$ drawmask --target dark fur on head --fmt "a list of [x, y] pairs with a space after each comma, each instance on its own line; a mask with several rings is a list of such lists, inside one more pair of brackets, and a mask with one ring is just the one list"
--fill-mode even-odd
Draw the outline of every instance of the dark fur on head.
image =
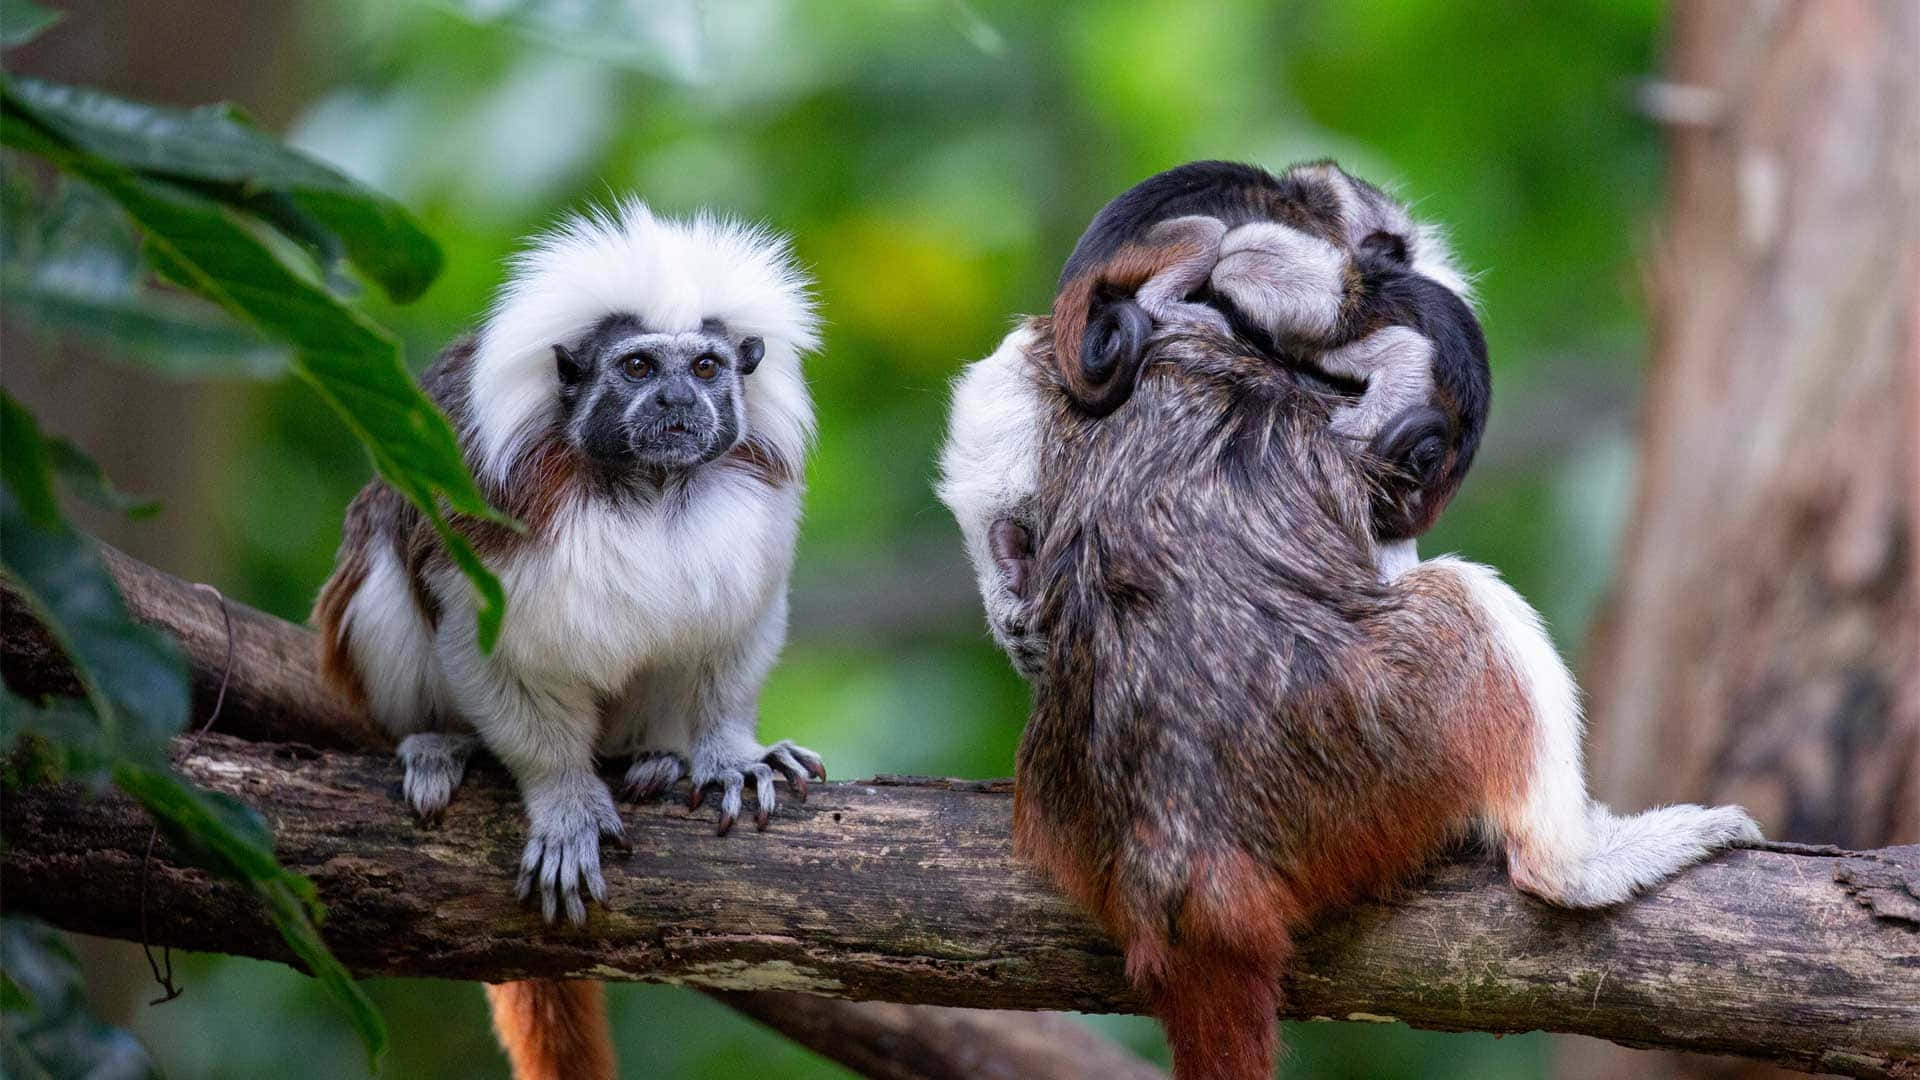
[[[1044, 420], [1032, 568], [1033, 618], [1051, 642], [1016, 766], [1015, 847], [1047, 870], [1126, 944], [1129, 971], [1168, 1028], [1179, 1077], [1271, 1075], [1274, 1011], [1294, 932], [1326, 908], [1393, 885], [1446, 843], [1478, 799], [1525, 773], [1526, 719], [1516, 685], [1497, 679], [1487, 633], [1447, 580], [1416, 571], [1391, 584], [1379, 581], [1371, 524], [1378, 493], [1349, 447], [1327, 430], [1328, 394], [1225, 336], [1160, 334], [1149, 343], [1129, 408], [1096, 421], [1057, 384]], [[1043, 345], [1032, 362], [1046, 369], [1054, 360]]]
[[[1191, 233], [1155, 234], [1156, 225], [1191, 216], [1215, 220], [1227, 231], [1258, 222], [1280, 225], [1343, 251], [1349, 260], [1329, 324], [1304, 337], [1275, 332], [1260, 320], [1271, 312], [1250, 313], [1207, 281], [1199, 268], [1186, 299], [1215, 310], [1251, 348], [1327, 386], [1359, 395], [1365, 383], [1332, 380], [1314, 368], [1314, 358], [1395, 326], [1409, 327], [1426, 339], [1432, 350], [1433, 389], [1429, 400], [1383, 421], [1365, 447], [1380, 466], [1374, 533], [1382, 541], [1411, 538], [1427, 530], [1457, 490], [1478, 447], [1491, 394], [1486, 348], [1476, 317], [1460, 296], [1416, 266], [1417, 248], [1444, 265], [1433, 235], [1415, 225], [1396, 201], [1379, 189], [1325, 161], [1297, 167], [1277, 176], [1253, 165], [1201, 160], [1156, 174], [1113, 199], [1092, 220], [1063, 269], [1052, 313], [1057, 335], [1056, 368], [1071, 400], [1089, 417], [1107, 417], [1130, 398], [1156, 324], [1136, 295], [1155, 276], [1204, 258]], [[1302, 279], [1279, 283], [1289, 290], [1302, 288]], [[1291, 277], [1283, 260], [1272, 272]]]

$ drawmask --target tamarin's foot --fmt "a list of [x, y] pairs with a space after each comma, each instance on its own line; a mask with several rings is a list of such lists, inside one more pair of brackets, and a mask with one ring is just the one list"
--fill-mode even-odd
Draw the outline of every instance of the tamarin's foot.
[[727, 835], [742, 812], [742, 797], [747, 778], [753, 777], [756, 794], [755, 827], [763, 831], [767, 828], [771, 811], [778, 805], [773, 786], [776, 771], [787, 779], [797, 798], [804, 802], [808, 792], [807, 778], [827, 779], [823, 759], [817, 754], [788, 740], [783, 740], [770, 747], [754, 749], [738, 757], [713, 763], [702, 762], [696, 750], [689, 809], [698, 809], [709, 787], [720, 788], [720, 818], [717, 828], [717, 835]]
[[452, 794], [462, 782], [468, 759], [477, 740], [475, 736], [434, 733], [416, 733], [403, 739], [395, 752], [404, 769], [403, 792], [422, 824], [437, 825], [441, 821]]
[[625, 850], [629, 847], [621, 820], [606, 784], [590, 773], [561, 775], [524, 790], [531, 829], [516, 886], [517, 896], [524, 902], [537, 895], [544, 921], [554, 923], [558, 909], [564, 907], [568, 920], [576, 926], [585, 922], [587, 909], [579, 891], [583, 880], [590, 898], [604, 905], [608, 894], [600, 866], [600, 849], [602, 838]]
[[637, 802], [650, 799], [669, 789], [690, 774], [690, 766], [686, 755], [670, 751], [650, 750], [636, 754], [626, 775], [621, 791], [622, 798]]

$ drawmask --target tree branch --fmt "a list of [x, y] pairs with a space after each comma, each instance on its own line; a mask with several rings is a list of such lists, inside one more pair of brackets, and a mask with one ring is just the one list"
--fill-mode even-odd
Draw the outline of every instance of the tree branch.
[[809, 1048], [875, 1080], [974, 1080], [981, 1077], [1085, 1078], [1095, 1080], [1165, 1080], [1166, 1075], [1084, 1025], [1055, 1013], [1027, 1013], [880, 1002], [853, 1002], [807, 994], [772, 991], [709, 991], [710, 995]]
[[[273, 822], [283, 863], [314, 878], [330, 908], [327, 939], [356, 973], [494, 980], [536, 975], [668, 981], [727, 991], [781, 990], [910, 1004], [998, 1008], [1137, 1011], [1117, 950], [1088, 919], [1010, 858], [1008, 784], [886, 779], [816, 786], [810, 802], [783, 804], [768, 832], [713, 837], [713, 816], [670, 801], [626, 810], [633, 855], [609, 854], [606, 870], [612, 903], [582, 930], [544, 927], [509, 895], [522, 840], [516, 796], [502, 771], [478, 766], [436, 832], [416, 829], [397, 796], [398, 768], [385, 753], [333, 752], [208, 735], [179, 764], [194, 782], [246, 799]], [[1418, 892], [1357, 908], [1305, 939], [1288, 992], [1288, 1015], [1307, 1018], [1394, 1019], [1442, 1030], [1577, 1032], [1622, 1042], [1744, 1055], [1805, 1069], [1880, 1077], [1920, 1068], [1920, 846], [1859, 853], [1784, 846], [1731, 853], [1612, 913], [1556, 911], [1517, 894], [1490, 860], [1472, 859], [1441, 866]], [[5, 906], [78, 931], [136, 937], [147, 819], [128, 799], [57, 786], [10, 792], [0, 810]], [[245, 891], [158, 857], [147, 881], [153, 939], [181, 947], [289, 960]], [[882, 1009], [821, 1022], [850, 1032]], [[287, 676], [235, 667], [234, 685]], [[296, 649], [278, 662], [304, 663]]]

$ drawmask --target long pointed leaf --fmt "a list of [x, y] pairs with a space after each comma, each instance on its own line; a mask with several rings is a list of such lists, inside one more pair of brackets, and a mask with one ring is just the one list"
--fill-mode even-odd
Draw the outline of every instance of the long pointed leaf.
[[190, 698], [184, 663], [175, 643], [132, 620], [93, 543], [61, 520], [52, 492], [50, 455], [33, 417], [10, 396], [0, 392], [0, 538], [0, 566], [33, 607], [36, 614], [72, 660], [102, 725], [103, 751], [147, 761], [162, 754], [167, 739], [185, 727]]
[[[57, 166], [92, 183], [114, 198], [144, 231], [150, 259], [163, 274], [298, 350], [296, 367], [364, 443], [385, 480], [438, 521], [441, 498], [453, 512], [508, 523], [489, 506], [468, 471], [448, 420], [424, 395], [401, 363], [398, 346], [385, 332], [285, 266], [270, 249], [228, 216], [219, 204], [187, 190], [135, 175], [69, 145], [40, 125], [28, 107], [9, 91], [0, 118], [0, 141], [42, 155]], [[492, 648], [504, 611], [501, 588], [463, 539], [443, 529], [455, 559], [476, 587], [479, 637], [483, 648]]]
[[89, 88], [74, 87], [21, 76], [10, 79], [9, 91], [24, 110], [70, 145], [139, 175], [193, 183], [197, 191], [272, 220], [286, 212], [262, 206], [262, 200], [282, 198], [324, 233], [321, 238], [297, 236], [329, 271], [330, 247], [340, 251], [399, 303], [415, 299], [438, 275], [443, 261], [439, 248], [400, 205], [291, 148], [254, 126], [241, 111], [227, 104], [180, 109], [130, 101]]
[[29, 0], [0, 0], [0, 46], [9, 48], [30, 42], [63, 18], [63, 13], [46, 8]]

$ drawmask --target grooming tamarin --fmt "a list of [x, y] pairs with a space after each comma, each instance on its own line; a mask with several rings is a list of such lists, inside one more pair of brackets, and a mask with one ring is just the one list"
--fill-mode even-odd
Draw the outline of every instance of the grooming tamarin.
[[[349, 507], [337, 564], [314, 610], [326, 670], [398, 738], [406, 798], [423, 821], [438, 820], [462, 777], [475, 734], [515, 776], [530, 826], [516, 889], [549, 920], [585, 921], [585, 895], [605, 903], [601, 840], [625, 844], [622, 821], [595, 759], [629, 759], [624, 794], [645, 799], [689, 777], [695, 806], [709, 787], [719, 790], [719, 831], [725, 835], [741, 813], [743, 788], [755, 789], [757, 823], [765, 829], [781, 774], [804, 799], [807, 775], [825, 776], [820, 757], [787, 741], [765, 746], [756, 739], [758, 693], [785, 639], [788, 585], [814, 419], [799, 357], [817, 344], [815, 311], [785, 241], [759, 229], [706, 216], [680, 222], [656, 217], [640, 203], [568, 220], [522, 253], [482, 329], [448, 349], [423, 375], [423, 385], [452, 420], [469, 466], [492, 504], [521, 521], [524, 532], [464, 518], [454, 521], [502, 583], [508, 600], [501, 636], [490, 655], [478, 649], [471, 593], [427, 520], [384, 483], [372, 482]], [[489, 989], [497, 1026], [520, 1077], [612, 1075], [598, 985], [534, 981]]]
[[1252, 1080], [1273, 1075], [1276, 1010], [1295, 935], [1322, 913], [1399, 884], [1472, 824], [1501, 847], [1514, 886], [1554, 905], [1591, 908], [1619, 902], [1731, 843], [1760, 837], [1739, 807], [1671, 806], [1621, 818], [1586, 796], [1577, 691], [1533, 610], [1490, 569], [1453, 558], [1431, 559], [1383, 581], [1372, 524], [1370, 478], [1362, 456], [1328, 427], [1338, 402], [1297, 371], [1211, 330], [1161, 330], [1149, 336], [1129, 407], [1098, 419], [1076, 405], [1057, 377], [1049, 320], [1032, 319], [957, 381], [940, 493], [963, 529], [996, 635], [1035, 684], [1034, 707], [1017, 755], [1014, 848], [1097, 916], [1124, 947], [1128, 972], [1166, 1028], [1180, 1080]]
[[[1479, 445], [1491, 395], [1485, 340], [1468, 301], [1468, 288], [1437, 228], [1416, 223], [1398, 201], [1328, 161], [1294, 167], [1277, 177], [1255, 166], [1204, 160], [1159, 173], [1118, 196], [1095, 216], [1064, 267], [1053, 309], [1057, 366], [1072, 399], [1091, 415], [1107, 415], [1126, 401], [1145, 357], [1145, 343], [1155, 325], [1197, 325], [1235, 333], [1262, 351], [1340, 385], [1360, 387], [1359, 399], [1333, 410], [1333, 431], [1364, 445], [1384, 469], [1374, 497], [1375, 536], [1386, 542], [1407, 541], [1427, 530], [1458, 488]], [[1389, 560], [1410, 564], [1414, 557], [1409, 543]]]

